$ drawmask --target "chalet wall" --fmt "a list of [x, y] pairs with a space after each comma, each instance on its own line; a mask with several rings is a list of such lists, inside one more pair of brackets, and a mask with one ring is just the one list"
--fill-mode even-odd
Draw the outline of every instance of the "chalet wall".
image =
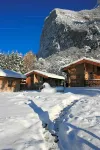
[[98, 72], [97, 67], [97, 66], [89, 64], [85, 64], [85, 80], [96, 79], [100, 79], [100, 72]]
[[69, 86], [84, 86], [84, 64], [79, 64], [79, 65], [72, 67], [68, 69], [68, 82]]
[[48, 78], [44, 81], [50, 84], [50, 86], [56, 86], [56, 79]]
[[30, 88], [31, 86], [31, 77], [30, 76], [26, 78], [26, 82], [27, 88]]
[[26, 78], [26, 83], [27, 89], [33, 90], [31, 89], [37, 89], [37, 85], [42, 81], [43, 81], [43, 77], [42, 77], [39, 75], [34, 73], [32, 74]]
[[34, 74], [34, 83], [38, 83], [42, 80], [44, 79], [40, 76], [36, 74]]
[[20, 83], [21, 79], [10, 78], [0, 77], [0, 92], [7, 92], [5, 91], [10, 92], [19, 91], [20, 89]]
[[[100, 68], [93, 64], [85, 63], [83, 62], [82, 64], [78, 64], [75, 66], [76, 65], [71, 66], [67, 71], [66, 69], [67, 76], [67, 80], [69, 88], [70, 87], [79, 87], [77, 86], [81, 87], [85, 86], [85, 85], [88, 80], [92, 80], [100, 79]], [[93, 85], [96, 85], [97, 83], [94, 84], [93, 82]], [[91, 81], [91, 85], [92, 85], [92, 81]]]

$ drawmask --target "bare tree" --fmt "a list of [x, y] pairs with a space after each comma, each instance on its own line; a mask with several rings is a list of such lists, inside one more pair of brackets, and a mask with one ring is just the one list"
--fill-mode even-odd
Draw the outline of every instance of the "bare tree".
[[36, 55], [32, 53], [34, 52], [30, 51], [27, 53], [26, 54], [23, 59], [25, 71], [26, 72], [33, 70], [35, 68], [35, 64], [37, 60], [36, 56], [34, 56]]

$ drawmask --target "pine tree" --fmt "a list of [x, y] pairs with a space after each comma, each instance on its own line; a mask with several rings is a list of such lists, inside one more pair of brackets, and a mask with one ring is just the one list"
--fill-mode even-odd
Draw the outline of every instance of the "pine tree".
[[12, 51], [14, 52], [6, 54], [3, 53], [0, 53], [0, 68], [5, 69], [13, 70], [17, 72], [25, 73], [24, 65], [23, 61], [23, 57], [22, 54], [21, 54], [17, 52]]
[[8, 55], [7, 60], [8, 58], [7, 62], [8, 60], [8, 64], [7, 68], [11, 70], [14, 70], [15, 71], [24, 73], [24, 67], [23, 58], [22, 54], [21, 54], [17, 52], [12, 52], [12, 53]]
[[0, 68], [1, 68], [5, 69], [6, 65], [5, 61], [6, 59], [6, 55], [5, 54], [1, 52], [0, 55]]

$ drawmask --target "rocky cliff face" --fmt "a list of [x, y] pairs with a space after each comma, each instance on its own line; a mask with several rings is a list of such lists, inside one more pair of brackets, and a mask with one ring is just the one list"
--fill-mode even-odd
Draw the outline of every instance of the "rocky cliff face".
[[[39, 57], [41, 57], [45, 58], [57, 52], [67, 50], [72, 47], [75, 47], [79, 49], [83, 49], [89, 51], [96, 50], [100, 48], [100, 7], [97, 8], [92, 10], [86, 10], [77, 12], [68, 10], [56, 9], [53, 10], [50, 14], [45, 20], [44, 26], [42, 32], [40, 44], [40, 50], [38, 54]], [[97, 2], [100, 3], [100, 1]]]
[[97, 4], [100, 5], [100, 0], [97, 0]]

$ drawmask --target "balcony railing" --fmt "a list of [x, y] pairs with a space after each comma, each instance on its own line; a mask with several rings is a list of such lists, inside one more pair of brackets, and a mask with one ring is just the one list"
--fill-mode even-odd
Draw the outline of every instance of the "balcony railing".
[[89, 80], [85, 80], [85, 86], [92, 87], [96, 87], [100, 86], [100, 79], [91, 79]]
[[71, 87], [96, 87], [100, 86], [100, 79], [91, 79], [89, 80], [82, 80], [84, 81], [76, 80], [71, 80], [71, 83], [68, 85]]

